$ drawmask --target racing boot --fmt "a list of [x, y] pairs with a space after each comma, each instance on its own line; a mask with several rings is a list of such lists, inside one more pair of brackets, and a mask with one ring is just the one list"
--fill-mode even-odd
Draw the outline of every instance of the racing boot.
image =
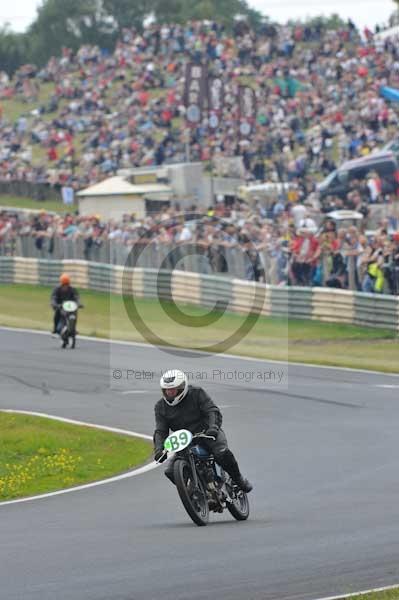
[[240, 489], [246, 493], [249, 493], [253, 488], [252, 484], [251, 484], [247, 478], [244, 478], [241, 474], [239, 478], [240, 479], [234, 481], [238, 486]]
[[227, 449], [223, 452], [217, 456], [217, 461], [222, 467], [230, 476], [235, 484], [244, 492], [249, 493], [253, 488], [252, 484], [245, 478], [241, 474], [239, 469], [238, 464], [231, 450]]

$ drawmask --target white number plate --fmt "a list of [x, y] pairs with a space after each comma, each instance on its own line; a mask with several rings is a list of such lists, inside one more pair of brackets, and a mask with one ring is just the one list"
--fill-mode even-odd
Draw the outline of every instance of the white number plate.
[[65, 311], [68, 312], [74, 312], [77, 310], [78, 306], [76, 302], [72, 301], [65, 301], [62, 306]]
[[182, 450], [188, 446], [191, 443], [193, 435], [190, 431], [184, 429], [176, 431], [167, 438], [164, 443], [164, 448], [169, 452], [177, 452]]

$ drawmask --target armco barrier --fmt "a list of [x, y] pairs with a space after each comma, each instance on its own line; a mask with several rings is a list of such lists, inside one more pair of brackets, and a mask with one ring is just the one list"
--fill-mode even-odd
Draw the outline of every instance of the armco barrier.
[[118, 265], [113, 267], [113, 272], [114, 274], [112, 282], [111, 293], [122, 295], [124, 293], [138, 297], [144, 297], [144, 271], [142, 268], [126, 269]]
[[271, 315], [274, 316], [294, 318], [307, 319], [312, 318], [312, 288], [290, 287], [291, 288], [275, 286], [271, 286]]
[[143, 288], [145, 297], [156, 298], [158, 294], [157, 287], [157, 281], [158, 271], [155, 269], [143, 269]]
[[175, 302], [186, 302], [191, 304], [200, 305], [201, 301], [201, 276], [196, 273], [188, 273], [174, 270], [172, 274], [172, 297]]
[[260, 314], [268, 317], [271, 313], [271, 290], [268, 286], [265, 290], [265, 285], [250, 281], [246, 281], [235, 279], [233, 281], [232, 297], [229, 305], [229, 309], [239, 313], [244, 313], [249, 311], [253, 313]]
[[14, 283], [14, 273], [15, 259], [11, 257], [0, 257], [0, 283]]
[[54, 286], [58, 284], [59, 276], [63, 269], [62, 261], [59, 260], [55, 261], [45, 260], [39, 259], [38, 262], [39, 284], [49, 286], [49, 285]]
[[210, 275], [201, 275], [201, 298], [200, 305], [213, 308], [218, 301], [223, 305], [229, 305], [232, 298], [233, 282], [231, 279]]
[[104, 265], [96, 263], [88, 263], [88, 275], [89, 289], [105, 292], [109, 292], [112, 288], [113, 269], [111, 265]]
[[22, 283], [33, 284], [37, 285], [39, 283], [38, 260], [20, 259], [14, 263], [14, 283]]
[[383, 328], [399, 333], [399, 297], [374, 294], [367, 294], [327, 288], [308, 288], [271, 286], [253, 282], [219, 276], [185, 272], [137, 268], [126, 268], [119, 266], [76, 260], [48, 261], [42, 259], [13, 257], [0, 257], [0, 283], [23, 283], [52, 286], [56, 285], [61, 272], [66, 271], [71, 275], [74, 284], [77, 288], [98, 290], [121, 295], [123, 290], [123, 282], [127, 288], [127, 292], [137, 297], [155, 298], [159, 296], [164, 299], [213, 308], [219, 300], [230, 310], [244, 314], [253, 313], [290, 318], [310, 319], [340, 323], [347, 323], [378, 328]]
[[373, 327], [379, 328], [396, 329], [398, 322], [398, 298], [393, 296], [377, 296], [373, 294], [354, 294], [354, 299], [355, 313], [353, 322], [359, 325], [366, 325], [373, 321]]
[[316, 320], [330, 322], [351, 323], [355, 323], [354, 293], [346, 290], [333, 290], [329, 288], [314, 288], [312, 300], [312, 313], [311, 317]]

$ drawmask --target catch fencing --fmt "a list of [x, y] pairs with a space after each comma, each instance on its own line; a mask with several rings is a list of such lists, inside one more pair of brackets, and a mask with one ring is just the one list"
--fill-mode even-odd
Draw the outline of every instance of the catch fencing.
[[[203, 274], [222, 273], [232, 277], [247, 279], [253, 278], [253, 270], [251, 260], [254, 254], [238, 246], [228, 247], [215, 243], [206, 247], [196, 243], [190, 244], [160, 243], [156, 241], [140, 240], [130, 243], [122, 243], [115, 240], [86, 240], [82, 237], [70, 239], [57, 236], [40, 238], [30, 235], [6, 236], [0, 243], [0, 256], [9, 256], [50, 260], [85, 260], [89, 262], [134, 267], [160, 269], [176, 269]], [[267, 282], [278, 283], [277, 260], [270, 252], [262, 251], [258, 253]]]
[[[81, 237], [70, 239], [55, 235], [51, 237], [36, 237], [32, 235], [15, 235], [11, 232], [0, 239], [0, 256], [16, 256], [49, 260], [85, 260], [89, 262], [161, 270], [179, 270], [207, 275], [216, 274], [241, 279], [263, 281], [272, 285], [286, 284], [292, 264], [287, 252], [283, 252], [272, 249], [255, 250], [251, 248], [245, 248], [238, 244], [234, 246], [227, 246], [221, 243], [213, 242], [205, 246], [199, 242], [181, 244], [160, 242], [156, 239], [152, 240], [141, 239], [124, 243], [119, 240], [105, 239], [92, 240]], [[359, 288], [357, 282], [363, 279], [357, 271], [356, 257], [347, 256], [348, 289], [355, 291]], [[326, 286], [333, 267], [330, 252], [320, 254], [321, 278], [316, 285]], [[395, 285], [395, 293], [399, 293], [399, 269], [393, 269], [393, 278]], [[389, 287], [386, 280], [385, 288], [388, 293]]]

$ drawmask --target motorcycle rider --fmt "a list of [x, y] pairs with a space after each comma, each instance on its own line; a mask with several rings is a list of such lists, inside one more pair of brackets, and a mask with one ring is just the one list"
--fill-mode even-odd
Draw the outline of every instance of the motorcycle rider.
[[[214, 440], [201, 440], [201, 445], [205, 445], [213, 455], [218, 464], [230, 475], [232, 479], [244, 492], [252, 491], [252, 485], [240, 472], [236, 459], [228, 446], [225, 434], [221, 428], [222, 422], [222, 414], [206, 392], [202, 388], [189, 385], [186, 374], [179, 370], [171, 370], [164, 373], [159, 381], [163, 397], [155, 404], [155, 429], [153, 438], [154, 444], [154, 460], [162, 462], [167, 458], [163, 445], [171, 430], [187, 429], [194, 434], [205, 430], [205, 434], [214, 438]], [[165, 475], [173, 482], [174, 458], [168, 464], [165, 470]]]
[[59, 279], [60, 285], [54, 288], [51, 297], [51, 305], [54, 311], [53, 332], [51, 333], [56, 334], [58, 330], [58, 324], [62, 313], [60, 309], [64, 301], [74, 301], [80, 306], [79, 294], [77, 290], [70, 285], [71, 281], [70, 277], [67, 273], [63, 273]]

